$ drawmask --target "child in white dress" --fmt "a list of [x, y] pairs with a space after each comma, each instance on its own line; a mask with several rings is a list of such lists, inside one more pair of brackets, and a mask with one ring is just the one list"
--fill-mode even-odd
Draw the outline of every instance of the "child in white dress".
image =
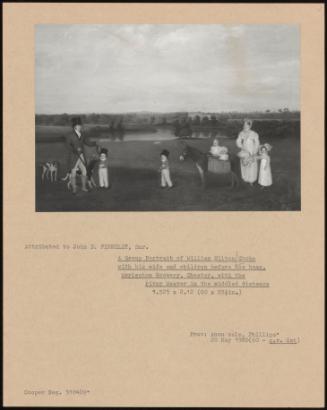
[[170, 175], [170, 170], [168, 158], [169, 156], [169, 151], [167, 150], [163, 150], [160, 155], [161, 161], [161, 165], [159, 169], [159, 171], [161, 174], [161, 188], [166, 188], [164, 187], [168, 186], [168, 188], [172, 188], [173, 186]]
[[98, 166], [98, 170], [99, 184], [100, 188], [106, 188], [106, 189], [110, 188], [109, 181], [109, 164], [107, 156], [108, 156], [108, 150], [104, 149], [102, 149], [100, 153], [99, 161]]
[[272, 177], [270, 161], [270, 157], [268, 153], [272, 148], [269, 144], [265, 144], [261, 146], [259, 151], [260, 155], [256, 157], [260, 160], [259, 176], [258, 180], [259, 186], [260, 184], [262, 188], [267, 187], [272, 185]]
[[214, 157], [216, 157], [223, 160], [227, 160], [228, 158], [228, 151], [227, 147], [221, 146], [219, 144], [219, 140], [216, 138], [215, 138], [211, 147], [210, 148], [209, 154]]

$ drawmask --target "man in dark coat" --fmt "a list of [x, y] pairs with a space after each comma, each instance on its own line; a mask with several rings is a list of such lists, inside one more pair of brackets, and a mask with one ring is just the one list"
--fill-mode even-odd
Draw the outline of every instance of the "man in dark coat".
[[67, 160], [68, 164], [68, 170], [71, 174], [71, 182], [74, 195], [77, 191], [76, 178], [76, 174], [79, 170], [81, 174], [82, 187], [82, 191], [87, 192], [87, 159], [85, 153], [84, 145], [91, 146], [97, 146], [97, 143], [89, 140], [82, 132], [82, 123], [80, 117], [76, 117], [72, 119], [72, 126], [73, 130], [70, 134], [66, 136], [66, 143], [68, 152], [68, 156]]

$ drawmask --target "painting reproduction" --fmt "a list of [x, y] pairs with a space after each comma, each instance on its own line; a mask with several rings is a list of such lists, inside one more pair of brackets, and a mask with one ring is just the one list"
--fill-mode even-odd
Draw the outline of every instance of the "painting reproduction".
[[301, 211], [300, 116], [300, 34], [299, 25], [143, 24], [71, 25], [43, 24], [35, 26], [35, 210], [42, 212], [185, 211]]

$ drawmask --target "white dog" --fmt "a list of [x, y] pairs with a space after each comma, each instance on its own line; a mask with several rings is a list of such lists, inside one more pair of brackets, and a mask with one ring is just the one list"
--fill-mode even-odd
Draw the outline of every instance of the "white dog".
[[58, 177], [58, 173], [59, 165], [58, 161], [47, 161], [49, 162], [41, 163], [42, 170], [42, 174], [41, 177], [43, 183], [45, 179], [49, 180], [52, 182], [56, 182]]
[[67, 188], [69, 191], [72, 187], [71, 177], [71, 173], [67, 173], [65, 177], [60, 179], [63, 181], [67, 181]]

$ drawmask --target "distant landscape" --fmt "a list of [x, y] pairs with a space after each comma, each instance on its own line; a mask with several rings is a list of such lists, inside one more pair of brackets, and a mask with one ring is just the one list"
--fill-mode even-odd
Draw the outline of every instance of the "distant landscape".
[[[243, 113], [239, 112], [221, 113], [173, 113], [165, 114], [151, 113], [103, 114], [74, 114], [36, 115], [36, 210], [41, 211], [132, 211], [233, 210], [301, 210], [300, 157], [300, 113], [285, 110], [274, 112], [267, 111]], [[197, 169], [191, 161], [180, 162], [181, 147], [180, 140], [204, 152], [208, 152], [214, 137], [218, 137], [221, 144], [227, 147], [233, 155], [238, 151], [235, 141], [246, 117], [253, 119], [253, 128], [259, 135], [261, 143], [269, 142], [273, 147], [271, 159], [274, 184], [267, 190], [262, 190], [257, 186], [251, 188], [241, 181], [240, 186], [233, 190], [229, 189], [230, 181], [223, 176], [209, 179], [206, 189], [202, 190]], [[85, 133], [109, 151], [110, 175], [113, 188], [106, 192], [94, 190], [87, 194], [78, 193], [77, 201], [67, 189], [66, 184], [60, 180], [54, 184], [40, 181], [40, 162], [55, 160], [60, 164], [59, 176], [63, 177], [67, 171], [66, 160], [65, 135], [71, 131], [70, 120], [75, 115], [82, 117]], [[161, 149], [168, 149], [170, 154], [171, 173], [176, 188], [168, 192], [160, 190], [158, 169]], [[97, 154], [92, 148], [88, 148], [89, 159]]]
[[[301, 209], [301, 187], [300, 42], [300, 26], [291, 24], [260, 24], [148, 24], [39, 24], [35, 31], [35, 52], [36, 210], [43, 211], [272, 211]], [[100, 148], [108, 151], [108, 166], [112, 187], [108, 191], [95, 188], [88, 192], [77, 189], [77, 195], [72, 195], [62, 177], [69, 175], [72, 165], [66, 160], [70, 149], [65, 143], [66, 135], [72, 132], [71, 121], [74, 116], [80, 116], [83, 124], [83, 136], [97, 142], [98, 149], [85, 147], [85, 155], [90, 164], [98, 163]], [[273, 184], [262, 189], [257, 180], [252, 187], [241, 174], [239, 152], [236, 140], [243, 127], [245, 117], [253, 121], [252, 130], [258, 133], [260, 144], [271, 144], [270, 158], [259, 165], [271, 164]], [[169, 151], [169, 167], [174, 189], [161, 189], [161, 154], [162, 150]], [[207, 158], [215, 137], [229, 156], [209, 170]], [[55, 183], [41, 180], [45, 162], [59, 164], [60, 179]], [[218, 169], [231, 169], [225, 173]]]
[[71, 118], [77, 115], [81, 117], [87, 133], [92, 137], [111, 136], [127, 132], [142, 133], [155, 132], [159, 129], [169, 129], [177, 137], [196, 137], [199, 132], [208, 137], [220, 134], [232, 138], [238, 133], [242, 122], [245, 118], [250, 118], [254, 121], [257, 132], [269, 138], [275, 138], [288, 136], [299, 137], [300, 133], [300, 111], [291, 111], [286, 108], [277, 111], [249, 112], [204, 113], [200, 112], [196, 113], [179, 112], [171, 113], [152, 113], [152, 112], [105, 114], [36, 114], [35, 119], [37, 140], [50, 140], [54, 138], [58, 141], [63, 138], [62, 132], [70, 129]]
[[180, 123], [187, 123], [194, 126], [211, 127], [216, 127], [225, 123], [231, 120], [242, 120], [248, 117], [257, 120], [300, 121], [300, 111], [291, 111], [287, 108], [282, 108], [276, 111], [270, 110], [261, 111], [243, 112], [236, 111], [215, 113], [199, 112], [181, 112], [163, 113], [147, 112], [123, 113], [73, 113], [69, 114], [65, 113], [57, 114], [36, 114], [35, 119], [36, 125], [56, 125], [61, 126], [70, 125], [70, 119], [77, 115], [81, 117], [84, 123], [116, 126], [120, 124], [149, 125], [160, 125]]

